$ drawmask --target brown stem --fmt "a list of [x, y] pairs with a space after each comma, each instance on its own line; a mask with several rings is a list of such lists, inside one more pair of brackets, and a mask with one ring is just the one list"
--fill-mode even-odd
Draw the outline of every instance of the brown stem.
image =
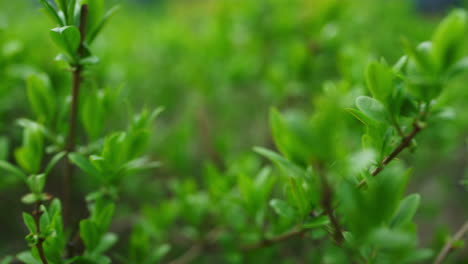
[[43, 212], [41, 210], [40, 212], [40, 207], [41, 203], [39, 202], [37, 202], [35, 206], [35, 208], [33, 212], [33, 215], [35, 222], [37, 233], [39, 237], [37, 242], [36, 247], [38, 251], [39, 256], [43, 264], [48, 264], [47, 258], [46, 258], [43, 247], [43, 243], [45, 240], [42, 236], [41, 238], [40, 218]]
[[[81, 87], [83, 66], [79, 63], [73, 67], [72, 74], [73, 83], [72, 86], [72, 99], [69, 120], [69, 131], [65, 147], [65, 151], [68, 153], [73, 152], [75, 148], [75, 142], [78, 111], [80, 86]], [[67, 158], [65, 172], [63, 179], [63, 200], [64, 208], [63, 206], [64, 221], [66, 226], [70, 226], [71, 222], [70, 210], [71, 200], [70, 202], [71, 192], [71, 183], [74, 171], [74, 166]], [[81, 41], [77, 53], [79, 60], [83, 55], [84, 45], [86, 33], [86, 29], [88, 13], [88, 5], [82, 5], [81, 10], [79, 31], [81, 35]]]
[[[404, 137], [399, 145], [382, 161], [381, 165], [374, 169], [371, 173], [372, 176], [376, 176], [393, 160], [405, 149], [410, 146], [412, 141], [415, 137], [422, 129], [422, 128], [417, 121], [413, 123], [413, 129], [410, 133], [410, 134]], [[366, 180], [364, 179], [358, 184], [358, 188], [360, 188], [366, 185]]]
[[330, 220], [332, 229], [331, 233], [334, 241], [337, 245], [341, 246], [342, 242], [344, 241], [343, 230], [336, 216], [334, 211], [333, 200], [333, 191], [326, 177], [323, 173], [319, 173], [321, 179], [322, 191], [321, 204], [324, 211], [325, 215], [327, 215]]
[[467, 220], [455, 234], [452, 238], [448, 240], [442, 249], [437, 256], [436, 261], [435, 259], [434, 264], [441, 264], [454, 249], [455, 249], [453, 243], [455, 241], [463, 239], [468, 233], [468, 222]]
[[301, 236], [306, 233], [307, 229], [303, 228], [304, 229], [295, 229], [279, 235], [269, 239], [265, 239], [257, 243], [243, 246], [242, 249], [244, 251], [249, 251], [258, 249], [271, 246], [272, 245], [288, 240], [295, 237]]

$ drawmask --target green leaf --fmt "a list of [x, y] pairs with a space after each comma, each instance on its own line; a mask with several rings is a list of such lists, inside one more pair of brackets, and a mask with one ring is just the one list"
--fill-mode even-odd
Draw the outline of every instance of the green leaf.
[[51, 37], [55, 44], [68, 54], [71, 58], [75, 58], [78, 48], [79, 48], [81, 39], [79, 30], [74, 26], [65, 26], [61, 27], [55, 28], [51, 30]]
[[32, 234], [35, 234], [37, 231], [36, 224], [34, 219], [32, 215], [23, 212], [23, 218], [24, 222], [28, 229]]
[[49, 196], [48, 198], [47, 194], [41, 193], [35, 194], [37, 193], [29, 193], [25, 195], [21, 198], [21, 201], [26, 204], [33, 204], [41, 201], [45, 201], [48, 200]]
[[393, 227], [397, 227], [405, 225], [405, 224], [410, 222], [414, 216], [419, 206], [420, 200], [420, 195], [418, 194], [412, 194], [403, 199], [400, 203], [395, 215], [391, 221], [391, 226]]
[[15, 150], [15, 157], [17, 162], [21, 168], [30, 173], [38, 173], [40, 169], [42, 160], [44, 139], [43, 138], [43, 132], [41, 128], [38, 124], [30, 122], [26, 124], [23, 133], [23, 145], [19, 148]]
[[430, 73], [432, 74], [434, 66], [433, 59], [431, 55], [432, 49], [432, 43], [428, 41], [420, 43], [416, 48], [412, 43], [405, 39], [403, 43], [406, 52], [411, 59], [408, 64], [408, 66], [410, 73], [416, 69], [420, 70], [418, 72]]
[[9, 256], [7, 256], [3, 258], [0, 262], [0, 264], [9, 264], [13, 261], [13, 257]]
[[77, 5], [76, 0], [69, 0], [67, 12], [67, 16], [68, 20], [67, 23], [70, 25], [75, 24], [75, 13], [76, 7]]
[[171, 248], [170, 245], [166, 244], [163, 244], [152, 251], [149, 261], [146, 263], [159, 263], [159, 262], [164, 256], [168, 254]]
[[276, 153], [267, 149], [260, 147], [255, 147], [254, 150], [256, 152], [263, 156], [267, 157], [269, 159], [274, 162], [277, 166], [283, 170], [285, 174], [291, 177], [305, 177], [305, 172], [299, 167], [295, 165], [295, 164]]
[[11, 164], [6, 161], [0, 160], [0, 169], [4, 170], [6, 172], [11, 174], [20, 179], [26, 180], [27, 179], [27, 175], [20, 170], [20, 169], [15, 166]]
[[67, 12], [67, 0], [55, 0], [56, 3], [60, 10], [66, 14]]
[[80, 221], [80, 235], [87, 249], [88, 250], [92, 252], [95, 250], [98, 244], [100, 239], [98, 230], [95, 224], [88, 219]]
[[103, 253], [111, 248], [118, 240], [118, 238], [116, 234], [112, 233], [106, 233], [106, 234], [102, 236], [102, 238], [99, 243], [95, 250], [96, 253]]
[[66, 154], [65, 150], [54, 155], [49, 162], [44, 172], [47, 176], [53, 168]]
[[55, 103], [53, 90], [50, 88], [49, 83], [47, 78], [36, 75], [31, 75], [27, 80], [27, 91], [28, 99], [33, 110], [39, 120], [49, 123], [51, 122], [54, 116], [55, 110]]
[[357, 107], [362, 113], [376, 121], [383, 122], [383, 123], [387, 122], [388, 118], [387, 117], [387, 112], [384, 107], [380, 102], [373, 98], [366, 96], [359, 96], [356, 100], [356, 105]]
[[86, 173], [97, 178], [101, 177], [100, 176], [100, 172], [94, 167], [90, 161], [80, 154], [76, 153], [70, 153], [68, 156], [71, 162], [78, 166], [78, 167]]
[[91, 220], [95, 223], [100, 233], [105, 233], [105, 232], [109, 227], [112, 220], [113, 214], [115, 209], [115, 205], [112, 203], [105, 203], [101, 201], [100, 201], [96, 203]]
[[36, 194], [40, 194], [45, 186], [46, 176], [45, 174], [40, 174], [36, 175], [30, 175], [27, 180], [27, 183], [31, 191]]
[[293, 207], [292, 207], [286, 202], [282, 200], [278, 199], [273, 199], [270, 201], [270, 205], [278, 215], [291, 219], [295, 217], [295, 211]]
[[413, 247], [416, 243], [415, 239], [410, 235], [402, 231], [398, 230], [391, 230], [387, 228], [378, 228], [370, 235], [369, 239], [369, 243], [376, 247], [389, 250], [395, 250]]
[[40, 4], [43, 6], [46, 13], [51, 19], [59, 25], [62, 26], [66, 25], [58, 13], [58, 11], [47, 1], [49, 0], [39, 0]]
[[467, 72], [468, 68], [468, 57], [464, 57], [458, 61], [452, 66], [447, 70], [447, 77], [449, 78], [453, 78], [465, 72]]
[[50, 222], [50, 217], [44, 205], [41, 205], [40, 211], [42, 212], [41, 216], [40, 217], [40, 225], [41, 233], [44, 234], [46, 233], [49, 228]]
[[97, 36], [103, 28], [107, 23], [112, 16], [119, 10], [120, 10], [120, 6], [118, 5], [116, 6], [115, 6], [108, 11], [106, 13], [102, 19], [87, 37], [87, 42], [90, 44], [92, 44]]
[[19, 253], [16, 257], [18, 258], [18, 259], [26, 264], [42, 264], [42, 262], [41, 261], [36, 259], [32, 256], [30, 252], [27, 251]]
[[315, 218], [312, 220], [308, 221], [305, 223], [303, 225], [304, 228], [311, 229], [320, 227], [328, 225], [330, 222], [329, 217], [327, 216], [320, 216], [316, 218]]
[[449, 16], [444, 19], [439, 25], [433, 35], [432, 40], [434, 48], [433, 51], [433, 55], [438, 65], [440, 70], [444, 69], [452, 64], [459, 59], [460, 53], [466, 33], [466, 26], [467, 16], [464, 10], [459, 9], [451, 12]]
[[5, 137], [0, 137], [0, 161], [3, 160], [7, 159], [9, 150], [9, 142], [7, 138]]
[[386, 103], [389, 95], [392, 91], [393, 85], [393, 73], [390, 67], [383, 63], [376, 62], [372, 62], [367, 66], [366, 73], [366, 79], [367, 85], [373, 97], [379, 100], [384, 103]]

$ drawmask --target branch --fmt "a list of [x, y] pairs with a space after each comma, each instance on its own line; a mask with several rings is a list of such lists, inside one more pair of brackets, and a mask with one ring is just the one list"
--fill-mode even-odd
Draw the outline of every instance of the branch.
[[40, 218], [43, 212], [41, 210], [40, 212], [40, 207], [41, 203], [39, 202], [37, 202], [34, 209], [33, 214], [34, 219], [38, 236], [38, 241], [36, 245], [36, 247], [38, 251], [39, 256], [43, 264], [48, 264], [47, 258], [46, 258], [43, 247], [43, 243], [45, 240], [42, 236], [41, 238]]
[[[415, 137], [422, 129], [421, 125], [416, 120], [413, 124], [413, 129], [410, 133], [410, 134], [404, 137], [399, 145], [392, 151], [390, 155], [385, 158], [382, 162], [381, 165], [374, 169], [371, 173], [372, 176], [376, 176], [393, 160], [405, 149], [410, 146], [412, 141]], [[366, 181], [364, 178], [358, 185], [357, 187], [360, 188], [366, 185]]]
[[245, 251], [249, 251], [258, 249], [271, 246], [272, 245], [288, 240], [292, 238], [304, 235], [307, 231], [307, 229], [303, 228], [299, 229], [295, 229], [269, 239], [265, 239], [257, 243], [248, 245], [242, 246], [242, 250]]
[[321, 173], [319, 173], [321, 180], [322, 189], [322, 193], [321, 204], [324, 211], [325, 215], [327, 215], [330, 220], [332, 229], [331, 233], [334, 241], [337, 245], [341, 246], [342, 242], [344, 241], [343, 230], [335, 214], [333, 204], [333, 191], [327, 180], [326, 176]]
[[452, 238], [448, 240], [442, 249], [439, 253], [435, 261], [434, 260], [434, 264], [442, 264], [445, 259], [446, 259], [450, 252], [452, 252], [455, 248], [453, 244], [454, 241], [461, 240], [467, 235], [468, 231], [468, 221], [466, 221], [462, 226], [455, 234]]
[[[79, 100], [79, 93], [82, 80], [82, 76], [83, 66], [79, 64], [75, 65], [72, 71], [73, 84], [72, 87], [72, 99], [69, 120], [69, 131], [65, 147], [65, 151], [68, 153], [73, 152], [75, 148], [75, 142], [78, 111]], [[71, 218], [70, 211], [71, 181], [73, 177], [74, 170], [73, 164], [67, 159], [63, 181], [63, 211], [65, 226], [69, 226]], [[88, 14], [88, 7], [85, 3], [81, 8], [80, 22], [79, 29], [81, 37], [81, 42], [77, 51], [77, 54], [80, 59], [83, 54], [84, 45], [85, 39]]]

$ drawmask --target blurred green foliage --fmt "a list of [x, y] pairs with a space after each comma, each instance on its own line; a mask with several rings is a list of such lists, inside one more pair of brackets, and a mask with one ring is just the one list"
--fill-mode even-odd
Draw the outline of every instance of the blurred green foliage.
[[[87, 215], [83, 196], [97, 202], [89, 207], [90, 217], [79, 224], [86, 251], [78, 263], [212, 263], [350, 263], [353, 257], [361, 264], [363, 256], [370, 263], [424, 263], [434, 257], [449, 237], [468, 216], [465, 203], [467, 192], [461, 183], [466, 177], [468, 120], [466, 74], [458, 74], [468, 64], [459, 57], [467, 54], [466, 30], [453, 14], [431, 35], [443, 16], [427, 16], [417, 12], [409, 1], [341, 0], [293, 0], [197, 1], [149, 1], [142, 6], [131, 2], [106, 1], [106, 10], [118, 3], [120, 8], [95, 40], [91, 35], [93, 54], [99, 57], [99, 63], [86, 68], [81, 98], [78, 139], [88, 144], [69, 157], [79, 167], [72, 197], [76, 217]], [[0, 256], [15, 255], [27, 247], [24, 237], [32, 227], [21, 225], [23, 211], [32, 211], [21, 204], [21, 199], [35, 201], [45, 192], [58, 196], [62, 187], [60, 168], [41, 173], [44, 156], [60, 155], [68, 129], [66, 122], [71, 82], [66, 62], [54, 62], [57, 53], [70, 51], [54, 45], [46, 31], [56, 25], [39, 11], [39, 3], [32, 1], [0, 1], [0, 158], [21, 167], [22, 172], [2, 165], [0, 181], [0, 211], [5, 213], [1, 220]], [[409, 133], [417, 99], [427, 103], [435, 98], [432, 115], [415, 143], [375, 179], [369, 179], [369, 168], [384, 159], [398, 142], [398, 131], [388, 130], [398, 120]], [[345, 225], [344, 239], [349, 242], [349, 251], [340, 247], [326, 233], [333, 233], [333, 224], [323, 211], [324, 181], [337, 190], [333, 202], [340, 205], [337, 214]], [[61, 226], [60, 204], [56, 198], [44, 211], [51, 227]], [[458, 250], [447, 259], [447, 263], [464, 263], [468, 258], [466, 251]], [[57, 248], [65, 248], [63, 237], [71, 236], [66, 230], [52, 241]], [[31, 117], [56, 133], [51, 136], [35, 123], [20, 118]], [[157, 114], [146, 111], [160, 106], [165, 109], [153, 126], [152, 118]], [[353, 185], [363, 179], [370, 180], [364, 193]], [[54, 263], [60, 263], [61, 251], [48, 253]], [[275, 237], [292, 235], [290, 239], [275, 243]], [[160, 160], [161, 168], [142, 171], [157, 166], [149, 160]], [[410, 57], [408, 62], [399, 64], [403, 52]], [[416, 44], [428, 40], [433, 41], [432, 47]], [[106, 198], [116, 199], [115, 208]], [[71, 53], [67, 63], [76, 63]], [[30, 173], [26, 186], [20, 183]], [[365, 129], [352, 113], [367, 125]], [[31, 195], [22, 197], [30, 186]]]

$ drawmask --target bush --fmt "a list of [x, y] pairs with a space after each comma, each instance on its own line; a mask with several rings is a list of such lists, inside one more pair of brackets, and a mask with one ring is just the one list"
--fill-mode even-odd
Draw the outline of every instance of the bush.
[[[468, 223], [460, 224], [467, 212], [457, 212], [452, 224], [446, 225], [450, 207], [461, 210], [467, 183], [462, 181], [467, 121], [464, 114], [468, 94], [463, 85], [467, 63], [465, 38], [468, 14], [462, 9], [452, 10], [425, 42], [433, 23], [413, 14], [404, 2], [275, 0], [238, 2], [220, 1], [161, 3], [142, 7], [159, 13], [156, 19], [135, 5], [107, 8], [103, 0], [39, 0], [42, 9], [54, 24], [49, 37], [55, 46], [50, 50], [28, 42], [48, 43], [43, 36], [45, 24], [21, 16], [21, 24], [4, 27], [3, 33], [18, 27], [24, 42], [6, 34], [0, 40], [2, 51], [0, 90], [5, 105], [0, 111], [6, 122], [0, 126], [0, 169], [4, 175], [0, 183], [12, 204], [1, 205], [4, 212], [21, 199], [27, 246], [8, 242], [19, 241], [17, 232], [8, 232], [0, 245], [0, 253], [7, 255], [0, 263], [250, 263], [443, 263], [461, 263], [467, 259], [462, 249]], [[2, 220], [5, 227], [20, 228], [13, 215]], [[20, 14], [30, 6], [2, 4]], [[57, 51], [56, 63], [44, 62]], [[406, 33], [400, 42], [393, 32]], [[14, 121], [21, 127], [7, 125]], [[360, 10], [367, 4], [368, 12]]]

